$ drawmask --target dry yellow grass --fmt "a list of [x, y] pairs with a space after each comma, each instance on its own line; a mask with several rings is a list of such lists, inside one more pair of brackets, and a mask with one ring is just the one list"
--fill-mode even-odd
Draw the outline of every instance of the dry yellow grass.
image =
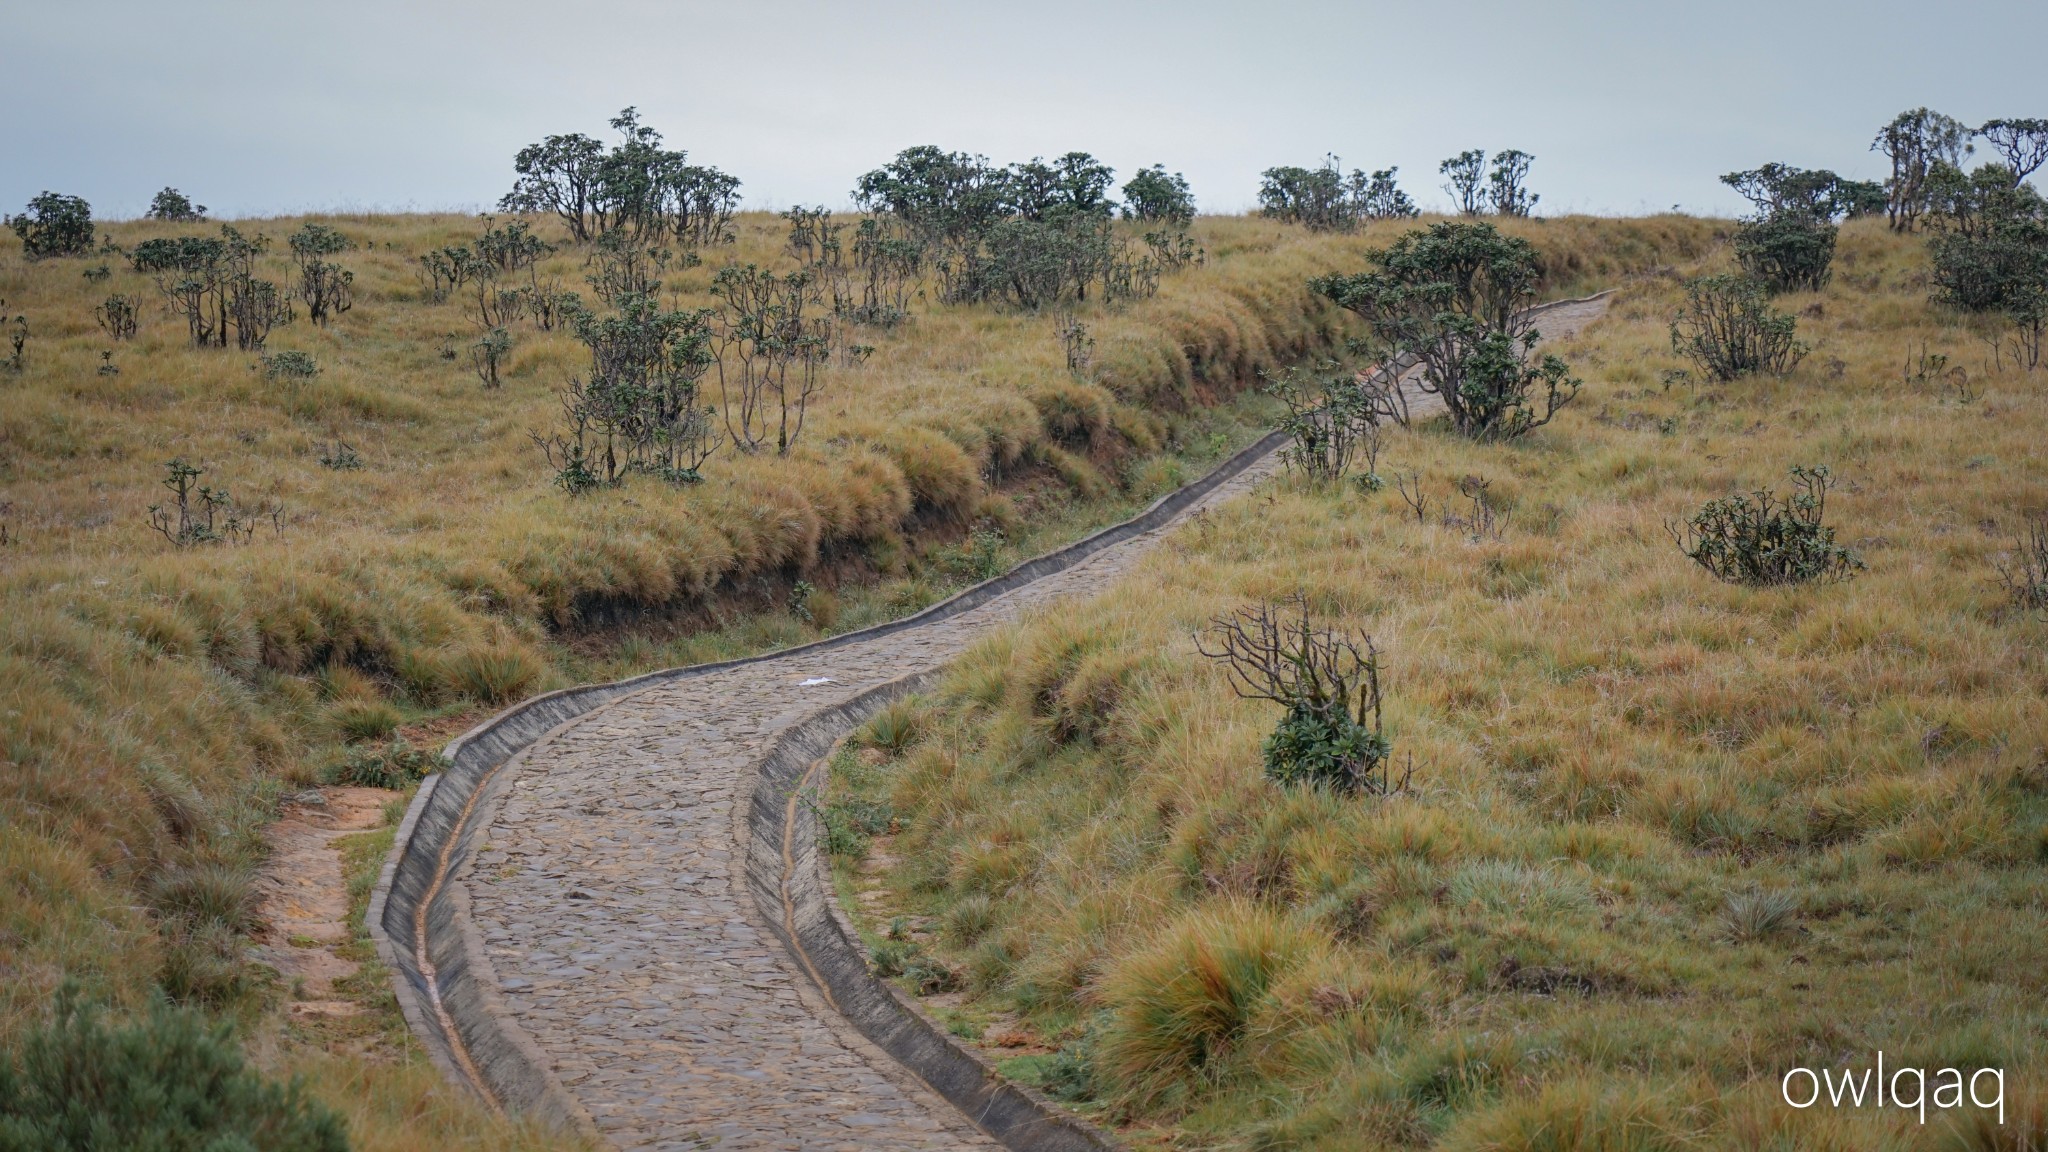
[[[1483, 476], [1512, 521], [1499, 541], [1414, 519], [1395, 492], [1315, 491], [1284, 483], [1190, 524], [1115, 593], [1007, 631], [970, 655], [923, 708], [906, 751], [843, 756], [837, 788], [890, 803], [902, 824], [885, 889], [975, 987], [961, 1028], [1019, 1013], [1039, 1036], [1091, 1061], [1101, 1106], [1142, 1146], [1300, 1148], [1900, 1148], [2032, 1146], [2048, 1050], [2048, 703], [2048, 619], [2011, 607], [1994, 570], [2027, 515], [2048, 508], [2043, 377], [1986, 371], [1972, 330], [1927, 303], [1923, 245], [1863, 222], [1845, 227], [1831, 288], [1779, 300], [1817, 349], [1790, 377], [1665, 386], [1677, 276], [1631, 282], [1606, 319], [1562, 349], [1588, 386], [1552, 427], [1509, 445], [1473, 445], [1436, 426], [1392, 435], [1380, 472], [1417, 474], [1438, 502], [1461, 476]], [[1236, 699], [1192, 637], [1215, 613], [1300, 592], [1331, 620], [1371, 631], [1386, 657], [1390, 737], [1415, 764], [1414, 794], [1381, 801], [1282, 790], [1260, 774], [1260, 743], [1281, 717], [1273, 705]], [[1730, 491], [1783, 486], [1792, 464], [1828, 464], [1842, 482], [1828, 517], [1869, 568], [1847, 583], [1759, 590], [1718, 584], [1679, 553], [1663, 525]], [[1968, 1134], [1870, 1109], [1787, 1109], [1777, 1081], [1790, 1067], [1866, 1067], [1881, 1048], [1890, 1066], [2004, 1067], [2015, 1127]], [[1967, 369], [1974, 400], [1900, 370], [1924, 345]], [[1019, 1076], [1057, 1081], [1073, 1064], [1033, 1056], [1010, 1065]]]
[[[1202, 221], [1207, 266], [1168, 277], [1157, 298], [1117, 310], [1083, 309], [1097, 352], [1086, 379], [1068, 373], [1052, 318], [920, 305], [912, 324], [863, 337], [878, 348], [865, 367], [837, 367], [791, 460], [718, 456], [691, 489], [637, 477], [622, 489], [573, 499], [554, 489], [527, 432], [555, 423], [555, 389], [586, 363], [574, 338], [519, 325], [502, 389], [485, 391], [467, 365], [474, 330], [457, 302], [429, 302], [412, 270], [419, 251], [474, 238], [481, 225], [457, 216], [320, 217], [352, 239], [358, 303], [324, 330], [302, 321], [272, 333], [269, 349], [309, 352], [321, 373], [303, 384], [268, 380], [248, 353], [193, 349], [151, 282], [117, 254], [26, 263], [12, 237], [0, 238], [0, 297], [31, 329], [24, 372], [0, 375], [0, 520], [6, 527], [0, 632], [0, 892], [0, 1041], [30, 1022], [66, 976], [131, 1005], [155, 981], [210, 988], [259, 1018], [266, 994], [233, 969], [193, 971], [219, 944], [164, 933], [152, 901], [168, 878], [243, 870], [262, 853], [258, 831], [280, 792], [311, 780], [349, 738], [370, 738], [393, 722], [489, 708], [541, 688], [788, 643], [918, 607], [964, 579], [959, 542], [976, 519], [1003, 526], [1012, 558], [1149, 500], [1251, 434], [1242, 410], [1215, 414], [1266, 369], [1328, 348], [1342, 323], [1303, 288], [1307, 276], [1349, 265], [1385, 233], [1329, 239], [1250, 219]], [[396, 1035], [373, 1047], [390, 1066], [345, 1055], [353, 1042], [282, 1030], [278, 1062], [315, 1071], [325, 1097], [350, 1102], [369, 1147], [489, 1145], [503, 1134], [430, 1090], [433, 1079]], [[1559, 293], [1702, 252], [1718, 228], [1695, 220], [1532, 222]], [[189, 459], [244, 504], [279, 507], [247, 545], [175, 549], [144, 524], [169, 458]], [[711, 275], [726, 260], [788, 265], [780, 219], [741, 216], [736, 244], [666, 278], [678, 303], [704, 307]], [[94, 324], [93, 307], [114, 291], [143, 301], [140, 336], [115, 345]], [[214, 225], [103, 224], [101, 237], [129, 248], [152, 235], [209, 233]], [[273, 240], [265, 275], [286, 280], [282, 243], [300, 219], [237, 222]], [[540, 269], [581, 290], [582, 252], [564, 247]], [[320, 463], [339, 441], [353, 446], [366, 467], [340, 472]], [[806, 621], [786, 609], [796, 579], [819, 586]]]

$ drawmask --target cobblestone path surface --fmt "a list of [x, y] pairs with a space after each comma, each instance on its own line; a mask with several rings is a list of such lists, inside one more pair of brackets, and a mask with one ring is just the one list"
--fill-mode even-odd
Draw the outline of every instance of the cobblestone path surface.
[[[662, 684], [602, 708], [530, 747], [505, 770], [514, 774], [462, 882], [493, 978], [513, 1019], [551, 1060], [556, 1075], [609, 1141], [623, 1148], [822, 1150], [988, 1148], [995, 1144], [835, 1016], [762, 926], [738, 872], [746, 768], [787, 725], [880, 683], [946, 663], [989, 630], [1053, 599], [1095, 594], [1113, 582], [1170, 527], [1114, 546], [965, 614], [871, 641]], [[1570, 334], [1599, 314], [1605, 302], [1554, 309], [1542, 319], [1547, 337]], [[1238, 497], [1278, 467], [1271, 455], [1210, 495], [1197, 508]]]

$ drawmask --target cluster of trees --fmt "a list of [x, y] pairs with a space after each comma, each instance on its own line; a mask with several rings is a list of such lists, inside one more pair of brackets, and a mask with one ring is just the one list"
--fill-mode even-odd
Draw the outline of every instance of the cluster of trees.
[[[151, 274], [173, 313], [185, 317], [195, 347], [227, 347], [231, 341], [244, 351], [261, 351], [273, 327], [294, 320], [291, 290], [258, 274], [258, 260], [269, 248], [269, 239], [262, 234], [246, 235], [230, 225], [222, 225], [219, 236], [160, 237], [141, 242], [128, 256], [135, 271]], [[330, 297], [322, 301], [329, 307], [341, 306]]]
[[1526, 181], [1534, 156], [1516, 149], [1504, 150], [1494, 155], [1490, 169], [1484, 149], [1472, 149], [1441, 162], [1439, 170], [1448, 180], [1444, 188], [1452, 197], [1460, 215], [1475, 216], [1490, 212], [1502, 216], [1527, 217], [1541, 197], [1528, 191]]
[[579, 243], [622, 230], [641, 243], [675, 243], [691, 250], [730, 240], [729, 221], [737, 206], [740, 181], [716, 168], [689, 164], [685, 151], [665, 149], [661, 133], [641, 123], [636, 108], [628, 107], [609, 122], [622, 139], [611, 147], [580, 133], [550, 136], [519, 151], [513, 163], [518, 176], [512, 191], [500, 200], [501, 211], [558, 215]]
[[1330, 154], [1319, 168], [1277, 167], [1264, 171], [1259, 193], [1261, 214], [1281, 221], [1300, 224], [1314, 231], [1350, 231], [1366, 220], [1411, 218], [1419, 214], [1416, 204], [1397, 185], [1398, 167], [1378, 170], [1369, 175], [1358, 169], [1345, 176], [1337, 156]]
[[949, 302], [988, 302], [1032, 309], [1089, 298], [1091, 290], [1107, 301], [1143, 297], [1155, 292], [1160, 271], [1182, 253], [1194, 207], [1185, 179], [1158, 166], [1143, 170], [1125, 186], [1124, 216], [1162, 226], [1145, 239], [1152, 252], [1140, 253], [1111, 225], [1121, 207], [1110, 195], [1115, 172], [1086, 152], [1070, 152], [1049, 163], [1041, 158], [1000, 168], [982, 156], [921, 146], [904, 150], [888, 164], [859, 178], [853, 193], [857, 205], [877, 218], [878, 237], [915, 251], [917, 265], [935, 278], [941, 297]]

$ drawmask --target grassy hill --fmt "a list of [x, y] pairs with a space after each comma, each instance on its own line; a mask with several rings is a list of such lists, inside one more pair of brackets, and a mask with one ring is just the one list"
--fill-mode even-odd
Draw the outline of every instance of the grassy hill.
[[[345, 1109], [364, 1148], [523, 1140], [446, 1094], [406, 1043], [374, 970], [356, 985], [372, 1024], [337, 1035], [278, 1020], [279, 990], [246, 960], [251, 880], [277, 800], [352, 757], [371, 760], [401, 725], [455, 726], [534, 690], [777, 646], [905, 613], [1014, 560], [1126, 513], [1258, 433], [1266, 409], [1246, 392], [1261, 371], [1330, 349], [1346, 324], [1303, 287], [1308, 276], [1350, 267], [1390, 229], [1334, 238], [1260, 220], [1198, 220], [1206, 263], [1165, 277], [1156, 298], [1074, 313], [1095, 343], [1089, 364], [1070, 371], [1054, 317], [918, 302], [907, 325], [861, 334], [872, 355], [824, 367], [825, 390], [794, 453], [714, 457], [695, 486], [636, 476], [620, 488], [571, 497], [558, 488], [530, 435], [558, 425], [558, 389], [589, 364], [574, 336], [519, 323], [500, 387], [486, 389], [469, 362], [479, 331], [457, 298], [436, 302], [418, 273], [421, 253], [475, 238], [482, 224], [457, 216], [321, 217], [353, 245], [333, 258], [355, 273], [355, 306], [322, 328], [301, 319], [271, 332], [267, 354], [194, 347], [155, 282], [118, 251], [29, 262], [11, 236], [0, 239], [0, 299], [28, 332], [19, 370], [0, 370], [0, 592], [9, 608], [0, 630], [0, 892], [0, 1041], [21, 1033], [65, 980], [132, 1009], [152, 987], [238, 1018], [271, 1067], [311, 1072], [316, 1092]], [[1708, 222], [1662, 217], [1644, 221], [1554, 220], [1518, 225], [1545, 253], [1547, 293], [1565, 294], [1702, 254], [1726, 229]], [[195, 483], [227, 489], [254, 527], [246, 541], [178, 546], [148, 525], [173, 458], [204, 470]], [[735, 242], [665, 275], [667, 300], [709, 307], [712, 274], [729, 261], [792, 268], [779, 218], [738, 217]], [[103, 224], [99, 239], [130, 253], [151, 237], [217, 235], [217, 224]], [[590, 252], [535, 224], [558, 247], [537, 275], [580, 290]], [[287, 281], [283, 242], [304, 220], [235, 221], [274, 242], [257, 271]], [[117, 292], [141, 304], [137, 336], [113, 341], [93, 311]], [[382, 839], [349, 848], [358, 889], [369, 883]], [[307, 354], [318, 374], [294, 378], [285, 352]]]
[[[1714, 382], [1672, 355], [1668, 328], [1682, 297], [1678, 274], [1633, 279], [1601, 322], [1562, 349], [1587, 388], [1554, 424], [1511, 444], [1472, 444], [1439, 425], [1390, 434], [1380, 473], [1418, 479], [1432, 506], [1421, 520], [1399, 493], [1283, 482], [1183, 529], [1112, 595], [1027, 622], [981, 645], [928, 699], [886, 714], [834, 763], [841, 882], [862, 892], [876, 947], [922, 978], [935, 1010], [1010, 1069], [1122, 1127], [1140, 1148], [2034, 1148], [2047, 1136], [2048, 950], [2039, 927], [2048, 896], [2048, 621], [2009, 598], [1997, 566], [2048, 497], [2042, 378], [1996, 367], [1965, 321], [1929, 304], [1924, 244], [1874, 221], [1846, 225], [1828, 289], [1777, 298], [1814, 350], [1791, 374]], [[1394, 754], [1414, 761], [1412, 789], [1390, 799], [1285, 789], [1261, 775], [1261, 748], [1281, 709], [1235, 696], [1195, 637], [1216, 614], [1298, 593], [1329, 623], [1372, 633], [1382, 653]], [[1867, 568], [1842, 582], [1768, 589], [1721, 584], [1688, 560], [1666, 531], [1712, 498], [1787, 484], [1792, 465], [1828, 465], [1839, 482], [1825, 516]], [[1787, 1108], [1779, 1080], [1790, 1068], [1866, 1068], [1881, 1049], [1889, 1067], [2005, 1069], [2006, 1126], [1877, 1109]], [[1477, 476], [1506, 527], [1495, 535], [1443, 520], [1473, 511], [1457, 482]], [[1678, 270], [1720, 270], [1720, 251]]]

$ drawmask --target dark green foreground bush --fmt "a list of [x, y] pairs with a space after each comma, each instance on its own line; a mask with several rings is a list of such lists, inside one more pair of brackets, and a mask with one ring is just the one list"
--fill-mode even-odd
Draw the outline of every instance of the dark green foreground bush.
[[209, 1025], [199, 1013], [159, 1002], [141, 1019], [123, 1026], [109, 1025], [96, 1007], [61, 992], [51, 1022], [0, 1056], [0, 1152], [345, 1152], [348, 1146], [343, 1119], [302, 1093], [299, 1084], [268, 1081], [247, 1068], [226, 1023]]

